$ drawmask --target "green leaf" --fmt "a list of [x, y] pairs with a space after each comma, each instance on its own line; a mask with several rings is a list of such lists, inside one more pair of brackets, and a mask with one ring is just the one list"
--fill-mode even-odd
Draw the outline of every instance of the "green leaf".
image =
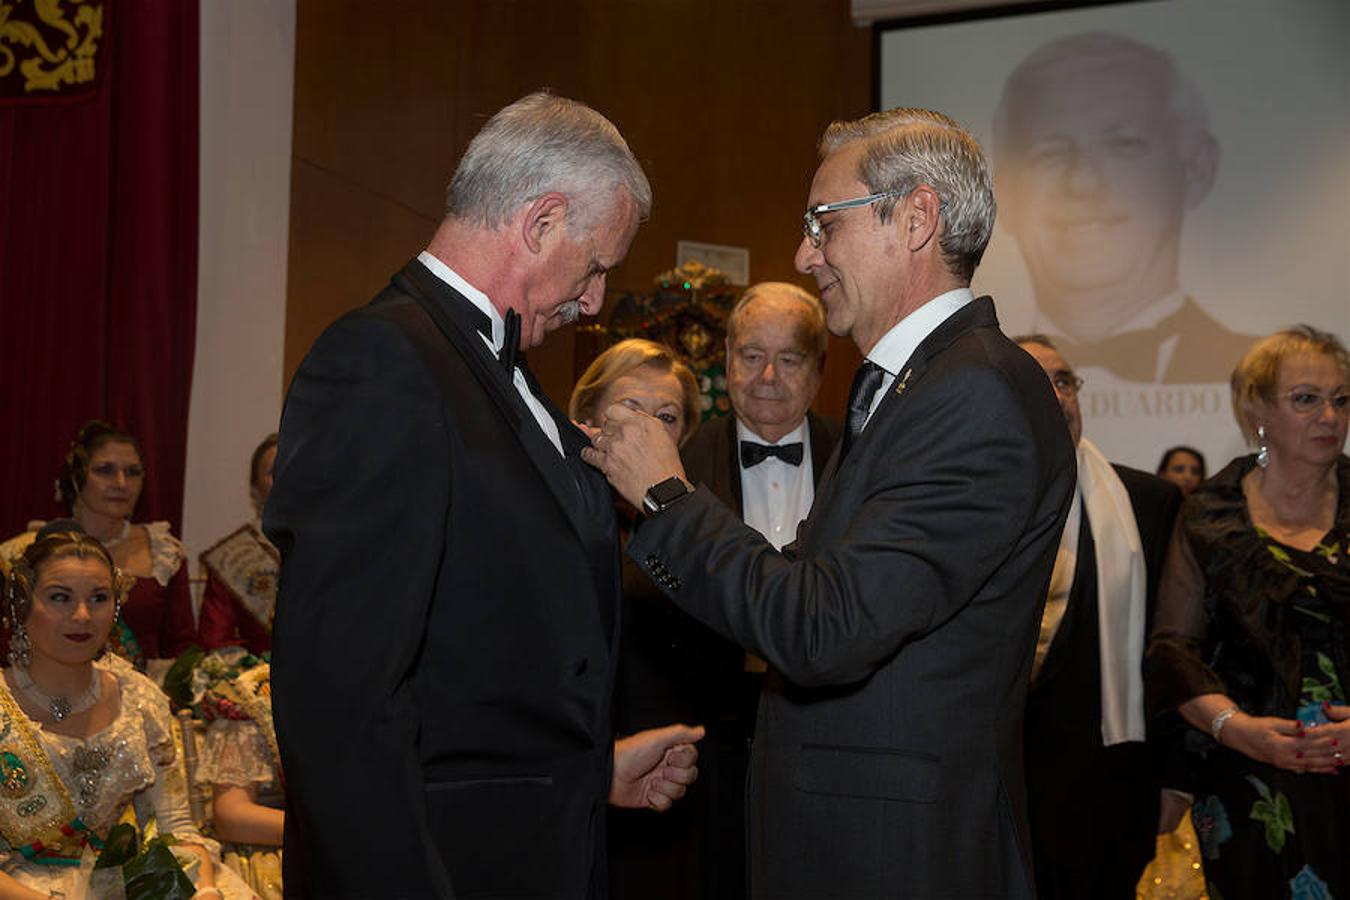
[[149, 842], [141, 855], [126, 864], [123, 868], [127, 900], [191, 900], [195, 889], [165, 841], [160, 837]]
[[165, 675], [164, 690], [169, 697], [174, 710], [189, 707], [192, 703], [192, 678], [193, 670], [205, 654], [205, 649], [193, 644], [183, 652]]
[[137, 854], [139, 840], [136, 828], [128, 823], [122, 823], [111, 828], [104, 842], [104, 846], [95, 863], [95, 869], [121, 866], [133, 859]]
[[1254, 802], [1250, 814], [1250, 818], [1261, 822], [1265, 825], [1266, 841], [1273, 853], [1280, 853], [1286, 842], [1287, 834], [1294, 832], [1291, 809], [1286, 796], [1282, 792], [1272, 795], [1268, 787], [1259, 779], [1254, 776], [1246, 776], [1248, 780], [1263, 798]]

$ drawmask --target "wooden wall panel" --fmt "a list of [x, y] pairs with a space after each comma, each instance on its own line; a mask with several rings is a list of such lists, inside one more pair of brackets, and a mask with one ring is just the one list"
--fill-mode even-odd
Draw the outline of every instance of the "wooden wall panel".
[[[445, 185], [461, 152], [484, 119], [520, 95], [543, 86], [586, 102], [616, 122], [649, 174], [655, 197], [652, 219], [640, 230], [626, 262], [610, 276], [613, 293], [646, 289], [656, 274], [674, 265], [676, 240], [687, 239], [749, 247], [752, 280], [789, 280], [815, 287], [791, 266], [820, 132], [832, 119], [857, 117], [870, 111], [871, 33], [850, 23], [847, 0], [337, 0], [299, 0], [296, 47], [295, 132], [285, 376], [290, 377], [314, 337], [341, 312], [368, 301], [400, 264], [420, 250], [440, 216]], [[554, 400], [565, 401], [574, 378], [573, 340], [561, 332], [531, 353], [532, 365]], [[835, 339], [818, 408], [839, 416], [858, 357], [851, 345]]]

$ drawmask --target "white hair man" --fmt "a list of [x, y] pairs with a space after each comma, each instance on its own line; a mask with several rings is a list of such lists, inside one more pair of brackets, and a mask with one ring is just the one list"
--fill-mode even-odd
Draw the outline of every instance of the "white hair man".
[[[343, 316], [315, 342], [287, 394], [265, 530], [283, 554], [274, 638], [275, 719], [287, 784], [285, 876], [288, 893], [319, 897], [590, 896], [606, 885], [604, 803], [665, 809], [691, 782], [698, 730], [677, 725], [612, 743], [610, 718], [619, 587], [613, 509], [605, 484], [578, 459], [586, 439], [538, 388], [519, 354], [563, 324], [601, 310], [607, 272], [622, 259], [652, 201], [647, 179], [613, 124], [581, 103], [540, 92], [498, 111], [472, 141], [449, 186], [447, 213], [428, 246], [368, 305]], [[379, 836], [379, 863], [351, 850], [355, 835]]]

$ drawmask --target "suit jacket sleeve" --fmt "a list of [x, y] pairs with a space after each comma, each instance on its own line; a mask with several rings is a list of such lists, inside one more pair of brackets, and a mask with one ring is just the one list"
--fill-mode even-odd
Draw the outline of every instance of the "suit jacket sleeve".
[[[993, 367], [971, 367], [952, 372], [920, 391], [911, 390], [889, 417], [884, 403], [867, 427], [881, 430], [852, 451], [868, 458], [845, 463], [823, 502], [856, 504], [845, 523], [831, 526], [835, 538], [795, 560], [779, 553], [704, 489], [647, 522], [627, 550], [684, 609], [764, 658], [794, 683], [807, 686], [852, 683], [870, 675], [907, 643], [952, 619], [972, 600], [1025, 535], [1039, 528], [1058, 532], [1064, 521], [1031, 522], [1047, 480], [1038, 437], [1012, 383]], [[820, 507], [821, 493], [801, 534], [807, 535], [818, 517], [835, 514]]]
[[[375, 314], [359, 313], [344, 317], [318, 340], [295, 377], [283, 413], [274, 487], [265, 513], [265, 531], [283, 555], [274, 633], [274, 711], [287, 785], [287, 873], [303, 871], [306, 896], [450, 896], [449, 876], [426, 830], [420, 760], [416, 757], [419, 724], [407, 679], [417, 657], [446, 539], [450, 462], [440, 390], [404, 332]], [[352, 850], [373, 841], [380, 847], [380, 864], [372, 867], [369, 854]]]

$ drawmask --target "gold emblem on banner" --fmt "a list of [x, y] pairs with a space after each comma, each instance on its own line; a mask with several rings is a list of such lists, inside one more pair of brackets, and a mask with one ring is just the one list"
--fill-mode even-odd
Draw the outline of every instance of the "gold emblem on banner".
[[0, 0], [0, 102], [35, 96], [62, 96], [84, 92], [95, 82], [97, 54], [104, 34], [105, 0]]

